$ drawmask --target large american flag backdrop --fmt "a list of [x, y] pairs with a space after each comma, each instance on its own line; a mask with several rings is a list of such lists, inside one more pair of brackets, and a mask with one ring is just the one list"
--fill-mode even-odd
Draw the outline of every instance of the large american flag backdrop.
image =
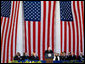
[[79, 55], [81, 51], [82, 52], [84, 53], [84, 1], [60, 1], [60, 12], [61, 20], [60, 25], [61, 29], [60, 27], [61, 32], [60, 30], [61, 39], [60, 37], [61, 45], [61, 52], [65, 51], [66, 53], [71, 52], [76, 53], [74, 54]]
[[25, 25], [24, 24], [25, 28], [25, 53], [26, 51], [29, 55], [30, 56], [34, 51], [37, 55], [38, 53], [39, 58], [42, 60], [44, 59], [44, 55], [45, 49], [46, 51], [49, 46], [50, 46], [54, 52], [54, 23], [55, 13], [55, 9], [56, 1], [25, 1], [23, 2], [24, 4], [24, 9], [25, 23], [24, 21]]
[[16, 53], [17, 39], [17, 33], [18, 19], [19, 8], [20, 2], [18, 1], [1, 1], [1, 63], [7, 63], [9, 61], [13, 60], [13, 55], [14, 57]]
[[[44, 60], [44, 53], [46, 49], [50, 46], [54, 52], [54, 39], [54, 22], [57, 21], [55, 15], [56, 5], [56, 1], [23, 1], [24, 18], [24, 29], [25, 33], [23, 33], [25, 37], [25, 42], [22, 42], [26, 45], [22, 47], [24, 48], [26, 53], [27, 52], [30, 57], [33, 52], [35, 52], [39, 56], [40, 60]], [[81, 51], [82, 52], [84, 53], [84, 1], [60, 1], [60, 38], [60, 42], [55, 42], [55, 43], [59, 43], [61, 44], [60, 48], [61, 52], [65, 51], [66, 53], [70, 52], [74, 52], [77, 55], [79, 55]], [[17, 40], [18, 18], [19, 9], [20, 1], [1, 1], [1, 62], [4, 63], [12, 60], [16, 53], [17, 43], [18, 43]]]

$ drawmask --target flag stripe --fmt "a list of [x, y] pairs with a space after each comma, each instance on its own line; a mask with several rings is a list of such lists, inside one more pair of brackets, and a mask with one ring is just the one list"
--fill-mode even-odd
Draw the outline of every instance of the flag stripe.
[[[44, 15], [43, 20], [43, 57], [44, 57], [45, 45], [45, 26], [46, 22], [45, 24], [46, 20], [46, 1], [44, 1], [43, 6], [44, 4], [43, 9], [44, 13], [42, 14]], [[45, 60], [45, 58], [42, 59]]]
[[41, 25], [41, 24], [42, 23], [38, 22], [38, 55], [40, 60], [40, 38], [41, 36], [40, 37], [41, 31], [40, 32]]
[[54, 52], [54, 22], [55, 18], [54, 20], [55, 16], [55, 11], [56, 5], [56, 1], [54, 1], [53, 7], [53, 11], [52, 22], [52, 49]]
[[36, 25], [34, 20], [33, 25], [33, 51], [34, 53], [36, 48], [35, 46], [36, 42], [35, 44], [36, 41], [35, 38], [36, 30], [35, 32], [36, 28]]
[[49, 3], [48, 14], [48, 28], [47, 39], [47, 49], [49, 46], [49, 38], [50, 26], [50, 21], [51, 13], [50, 15], [51, 11], [51, 1], [47, 2]]
[[1, 27], [2, 25], [3, 20], [2, 22], [3, 18], [4, 17], [1, 17]]
[[26, 22], [24, 23], [25, 25], [25, 54], [27, 51], [27, 47], [26, 44], [27, 46], [27, 42], [26, 31]]
[[31, 49], [30, 38], [30, 22], [28, 20], [28, 36], [29, 40], [28, 38], [29, 42], [28, 41], [29, 44], [29, 56], [31, 56]]
[[68, 22], [69, 30], [69, 52], [71, 52], [71, 29], [70, 22]]

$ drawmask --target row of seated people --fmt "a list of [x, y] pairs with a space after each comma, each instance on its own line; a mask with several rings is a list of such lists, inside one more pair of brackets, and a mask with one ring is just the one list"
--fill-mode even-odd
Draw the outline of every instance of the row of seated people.
[[84, 56], [81, 51], [80, 55], [77, 56], [73, 53], [69, 52], [67, 56], [66, 53], [67, 52], [62, 52], [59, 56], [59, 53], [55, 53], [54, 56], [54, 60], [58, 61], [56, 60], [60, 61], [65, 60], [84, 60]]
[[51, 49], [51, 47], [49, 47], [48, 50], [45, 51], [45, 53], [52, 53], [54, 54], [54, 59], [52, 60], [56, 61], [69, 60], [84, 60], [84, 56], [82, 51], [80, 54], [79, 56], [78, 54], [78, 56], [73, 53], [69, 52], [67, 55], [66, 52], [63, 52], [59, 54], [60, 53], [53, 53], [53, 52]]
[[17, 53], [14, 57], [13, 60], [23, 60], [27, 59], [32, 60], [39, 60], [39, 57], [35, 54], [37, 53], [34, 53], [30, 56], [27, 55], [27, 53], [23, 53], [23, 56], [21, 56], [21, 55], [18, 51]]
[[[84, 56], [82, 52], [81, 52], [79, 56], [77, 56], [73, 53], [69, 52], [67, 56], [66, 53], [67, 52], [62, 52], [59, 56], [59, 53], [54, 53], [54, 59], [52, 60], [56, 61], [69, 60], [80, 60], [84, 59]], [[23, 56], [21, 56], [21, 55], [18, 51], [16, 55], [14, 58], [14, 60], [23, 60], [27, 59], [32, 60], [39, 60], [39, 57], [35, 54], [37, 53], [34, 53], [30, 56], [27, 55], [27, 53], [23, 53]], [[49, 46], [48, 50], [45, 51], [45, 53], [53, 53], [53, 52]]]

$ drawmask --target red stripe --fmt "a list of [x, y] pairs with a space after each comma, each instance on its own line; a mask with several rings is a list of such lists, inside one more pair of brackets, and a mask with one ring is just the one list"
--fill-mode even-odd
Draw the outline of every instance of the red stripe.
[[44, 56], [45, 48], [45, 26], [46, 22], [45, 24], [46, 20], [46, 1], [44, 1], [43, 4], [44, 5], [43, 8], [43, 16], [44, 14], [43, 19], [43, 60], [45, 60]]
[[27, 42], [26, 31], [26, 27], [27, 29], [26, 25], [26, 21], [24, 22], [25, 26], [24, 24], [25, 28], [25, 54], [27, 51]]
[[28, 21], [28, 37], [29, 43], [28, 41], [29, 46], [28, 44], [29, 48], [29, 56], [31, 56], [31, 43], [30, 39], [31, 41], [30, 34], [30, 21]]
[[1, 51], [2, 53], [2, 49], [3, 39], [4, 31], [6, 22], [6, 18], [5, 17], [4, 22], [2, 30], [1, 39]]
[[50, 24], [51, 12], [51, 1], [49, 1], [49, 6], [48, 17], [48, 27], [47, 31], [48, 29], [47, 40], [47, 49], [49, 47], [49, 43], [50, 31]]
[[62, 21], [60, 22], [61, 24], [60, 23], [61, 27], [61, 39], [60, 37], [61, 41], [61, 54], [62, 52]]
[[77, 55], [79, 55], [79, 36], [78, 27], [78, 23], [76, 11], [75, 5], [75, 1], [73, 1], [73, 6], [74, 10], [73, 8], [74, 11], [75, 19], [77, 31], [76, 34], [77, 32], [77, 37], [76, 35], [77, 39]]
[[2, 27], [3, 18], [2, 16], [1, 19], [1, 25]]
[[35, 39], [36, 33], [35, 29], [36, 31], [36, 24], [34, 20], [33, 22], [33, 52], [35, 52], [36, 47], [35, 49], [36, 44], [35, 46], [36, 42], [35, 44], [36, 40]]
[[80, 28], [79, 26], [80, 30], [80, 47], [82, 53], [82, 29], [81, 24], [81, 20], [80, 11], [79, 2], [78, 0], [78, 5], [77, 3], [78, 8], [79, 20]]
[[40, 60], [40, 38], [41, 30], [40, 32], [41, 28], [41, 22], [38, 22], [38, 55]]
[[9, 17], [7, 22], [6, 20], [7, 23], [5, 35], [4, 42], [4, 48], [3, 53], [4, 51], [3, 56], [3, 60], [5, 60], [5, 54], [6, 42], [7, 35], [9, 23]]
[[67, 43], [67, 23], [66, 25], [67, 22], [65, 20], [64, 25], [64, 30], [65, 28], [64, 33], [64, 50], [67, 54], [66, 49], [67, 51], [67, 45], [66, 47]]
[[71, 29], [70, 22], [68, 22], [69, 32], [69, 52], [71, 52]]
[[81, 1], [81, 5], [82, 13], [81, 11], [82, 15], [83, 25], [83, 36], [84, 34], [84, 3], [83, 2], [85, 1]]
[[17, 32], [18, 20], [19, 13], [20, 1], [18, 1], [18, 7], [17, 14], [16, 23], [15, 34], [15, 53], [16, 55], [16, 51], [17, 41]]
[[14, 0], [13, 3], [12, 11], [11, 20], [10, 27], [9, 31], [7, 44], [7, 63], [9, 59], [8, 60], [9, 54], [9, 46], [10, 40], [11, 30], [13, 17], [14, 9]]
[[16, 14], [17, 4], [17, 0], [16, 2], [15, 10], [14, 17], [13, 26], [12, 30], [11, 41], [11, 61], [13, 58], [13, 43], [14, 31], [15, 20]]
[[54, 23], [55, 13], [56, 1], [54, 1], [53, 10], [52, 14], [53, 12], [52, 20], [52, 49], [54, 53]]
[[73, 20], [72, 24], [73, 36], [73, 52], [75, 55], [75, 31], [74, 22]]

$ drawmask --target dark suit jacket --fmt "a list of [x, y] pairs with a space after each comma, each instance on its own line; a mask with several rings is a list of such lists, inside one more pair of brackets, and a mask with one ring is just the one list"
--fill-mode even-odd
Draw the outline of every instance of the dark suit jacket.
[[51, 49], [50, 51], [46, 50], [45, 53], [53, 53], [53, 51]]
[[14, 60], [21, 60], [21, 56], [19, 57], [20, 56], [16, 56], [15, 55]]
[[76, 55], [73, 55], [72, 58], [72, 60], [76, 60]]
[[66, 60], [65, 56], [60, 56], [60, 60]]
[[39, 57], [37, 55], [36, 57], [34, 56], [29, 57], [32, 59], [30, 60], [39, 60]]
[[22, 56], [22, 60], [29, 59], [29, 56]]

